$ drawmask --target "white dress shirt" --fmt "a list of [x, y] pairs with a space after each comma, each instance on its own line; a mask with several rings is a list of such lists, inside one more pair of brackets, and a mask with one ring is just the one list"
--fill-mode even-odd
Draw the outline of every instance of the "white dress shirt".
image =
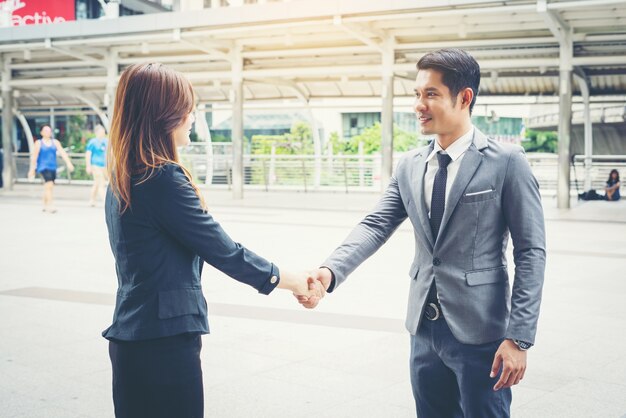
[[435, 141], [433, 150], [426, 159], [427, 165], [424, 181], [424, 196], [429, 218], [430, 217], [432, 194], [435, 175], [439, 168], [438, 160], [436, 155], [440, 150], [442, 154], [449, 154], [451, 161], [447, 168], [447, 175], [445, 199], [447, 201], [450, 190], [458, 172], [463, 156], [472, 143], [474, 134], [474, 128], [472, 124], [470, 130], [456, 140], [444, 151], [436, 140]]

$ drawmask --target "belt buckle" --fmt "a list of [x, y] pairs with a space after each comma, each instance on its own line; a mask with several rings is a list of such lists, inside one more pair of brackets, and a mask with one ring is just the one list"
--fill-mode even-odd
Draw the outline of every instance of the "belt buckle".
[[430, 320], [431, 321], [435, 321], [440, 318], [441, 314], [439, 307], [434, 303], [430, 303], [426, 306], [425, 313], [426, 319]]

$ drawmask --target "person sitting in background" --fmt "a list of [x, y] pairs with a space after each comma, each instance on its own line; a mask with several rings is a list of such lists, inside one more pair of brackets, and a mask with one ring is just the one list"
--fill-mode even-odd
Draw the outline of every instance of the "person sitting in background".
[[618, 170], [614, 169], [610, 172], [609, 178], [607, 179], [605, 191], [606, 193], [605, 199], [609, 201], [616, 201], [620, 200], [620, 181], [619, 174]]

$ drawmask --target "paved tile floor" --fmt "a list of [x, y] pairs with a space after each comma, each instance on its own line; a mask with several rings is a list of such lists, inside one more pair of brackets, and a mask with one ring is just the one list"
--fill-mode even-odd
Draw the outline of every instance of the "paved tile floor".
[[[203, 363], [207, 417], [313, 417], [415, 417], [408, 374], [408, 334], [403, 328], [413, 242], [410, 224], [406, 222], [390, 241], [315, 311], [302, 310], [289, 293], [278, 291], [266, 297], [208, 267], [204, 273], [204, 291], [209, 304], [212, 334], [203, 338]], [[40, 212], [39, 186], [19, 185], [11, 192], [0, 192], [0, 417], [111, 417], [110, 370], [106, 342], [99, 334], [110, 323], [116, 286], [113, 261], [108, 244], [102, 207], [87, 207], [88, 188], [77, 186], [57, 186], [59, 213], [51, 215]], [[556, 211], [554, 198], [544, 200], [547, 221], [548, 265], [537, 345], [529, 352], [529, 368], [524, 382], [514, 389], [513, 416], [535, 418], [626, 417], [626, 202], [574, 202], [572, 211]], [[212, 213], [235, 239], [287, 269], [314, 268], [335, 247], [378, 198], [371, 194], [320, 194], [248, 192], [244, 201], [233, 201], [227, 191], [211, 190], [206, 195]]]

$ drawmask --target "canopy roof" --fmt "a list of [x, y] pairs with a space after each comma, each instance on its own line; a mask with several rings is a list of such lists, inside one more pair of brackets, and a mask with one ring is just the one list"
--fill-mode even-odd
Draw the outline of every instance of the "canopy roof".
[[[20, 91], [15, 96], [19, 108], [84, 106], [87, 102], [104, 107], [110, 99], [105, 93], [107, 85], [126, 66], [136, 62], [160, 61], [184, 72], [192, 81], [202, 103], [228, 102], [231, 96], [230, 87], [237, 61], [242, 62], [245, 101], [265, 100], [381, 97], [383, 72], [391, 68], [395, 77], [394, 96], [411, 96], [416, 62], [425, 52], [442, 47], [459, 47], [471, 51], [482, 67], [481, 95], [559, 95], [559, 42], [553, 34], [555, 21], [571, 29], [574, 43], [572, 63], [576, 72], [589, 80], [591, 95], [626, 95], [626, 6], [622, 0], [483, 1], [469, 0], [427, 1], [295, 0], [179, 12], [168, 12], [108, 19], [75, 21], [42, 26], [0, 28], [0, 49], [6, 70], [10, 71], [9, 88]], [[383, 65], [384, 57], [392, 49], [393, 59], [391, 65]], [[574, 82], [574, 95], [579, 93], [579, 86]]]

